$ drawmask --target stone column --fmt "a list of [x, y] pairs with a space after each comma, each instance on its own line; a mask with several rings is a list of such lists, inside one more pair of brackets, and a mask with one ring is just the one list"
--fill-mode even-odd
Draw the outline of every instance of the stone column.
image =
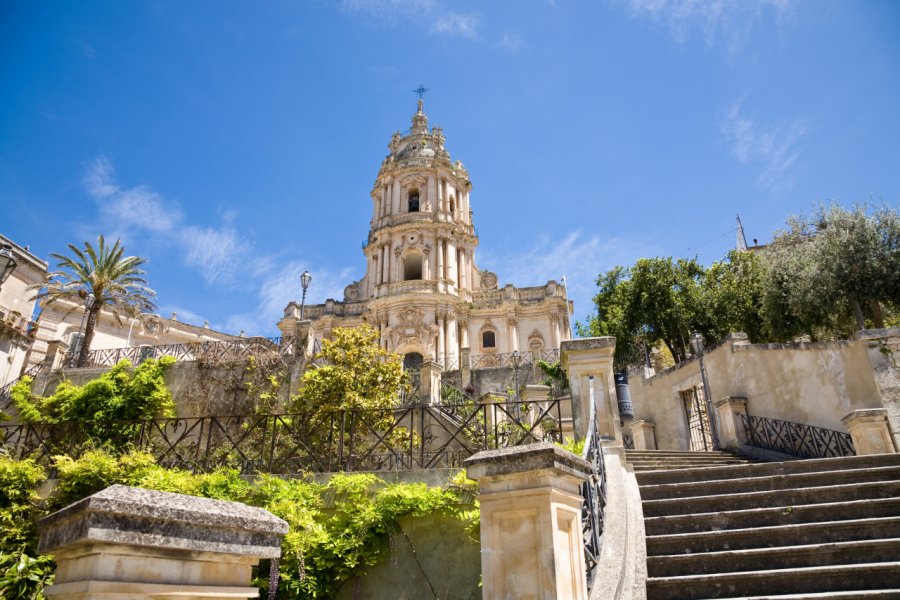
[[400, 186], [400, 182], [395, 180], [393, 183], [392, 196], [392, 215], [400, 214], [401, 201]]
[[591, 383], [589, 379], [593, 378], [593, 393], [600, 435], [615, 442], [613, 445], [621, 446], [622, 442], [621, 428], [617, 402], [610, 389], [613, 384], [612, 362], [615, 349], [615, 337], [595, 337], [564, 341], [561, 345], [561, 364], [568, 374], [572, 399], [572, 407], [575, 435], [580, 439], [586, 435], [590, 409]]
[[460, 248], [458, 252], [459, 252], [458, 260], [459, 278], [458, 288], [463, 289], [469, 289], [468, 267], [466, 257], [466, 248]]
[[551, 334], [551, 339], [552, 349], [556, 349], [560, 348], [560, 344], [559, 315], [554, 312], [549, 315]]
[[428, 175], [427, 182], [427, 201], [431, 204], [433, 212], [438, 212], [439, 208], [436, 180], [434, 175]]
[[445, 200], [446, 196], [445, 191], [445, 182], [443, 178], [439, 177], [437, 181], [437, 203], [436, 208], [437, 212], [445, 212]]
[[634, 420], [623, 426], [623, 434], [631, 434], [633, 441], [635, 450], [656, 450], [657, 448], [655, 437], [655, 424], [642, 420]]
[[259, 589], [250, 586], [253, 567], [262, 559], [280, 557], [281, 537], [288, 531], [287, 523], [262, 509], [236, 503], [115, 485], [67, 507], [41, 520], [39, 552], [52, 555], [57, 564], [55, 583], [44, 591], [47, 598], [62, 600], [91, 600], [105, 598], [136, 600], [167, 598], [197, 599], [202, 598], [259, 598]]
[[720, 443], [723, 449], [735, 448], [748, 442], [743, 418], [747, 415], [747, 399], [742, 397], [734, 397], [730, 396], [714, 402]]
[[507, 598], [551, 600], [588, 600], [581, 520], [582, 498], [580, 494], [581, 483], [591, 473], [589, 463], [569, 452], [547, 443], [480, 452], [465, 461], [468, 477], [478, 480], [480, 492], [483, 599], [488, 600]]
[[857, 455], [880, 454], [897, 453], [890, 431], [887, 409], [861, 409], [854, 411], [841, 420], [848, 428]]
[[509, 330], [508, 334], [509, 336], [509, 342], [510, 352], [518, 352], [519, 348], [518, 339], [517, 318], [512, 317], [507, 319], [507, 323]]
[[446, 322], [443, 314], [437, 314], [438, 336], [437, 361], [443, 365], [446, 357], [445, 350], [445, 330]]
[[446, 279], [445, 269], [444, 250], [444, 240], [440, 238], [437, 238], [437, 277], [438, 281]]
[[452, 240], [447, 243], [447, 279], [452, 280], [457, 288], [459, 287], [458, 282], [458, 271], [456, 261], [456, 248], [455, 244]]
[[422, 279], [425, 281], [431, 280], [430, 255], [430, 248], [426, 246], [422, 248], [422, 270], [423, 268]]
[[458, 326], [455, 314], [450, 312], [447, 319], [447, 361], [444, 368], [451, 366], [450, 363], [459, 358], [459, 351]]

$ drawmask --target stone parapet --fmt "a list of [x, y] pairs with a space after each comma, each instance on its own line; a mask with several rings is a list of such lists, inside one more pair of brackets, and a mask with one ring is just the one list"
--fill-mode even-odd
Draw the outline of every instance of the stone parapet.
[[587, 600], [587, 593], [581, 518], [582, 498], [580, 494], [581, 483], [592, 473], [590, 464], [574, 454], [548, 443], [480, 452], [465, 461], [468, 477], [478, 480], [480, 491], [483, 596], [485, 600], [499, 598], [525, 598]]
[[717, 420], [719, 441], [723, 449], [736, 448], [748, 442], [743, 420], [747, 413], [747, 398], [730, 396], [714, 402]]
[[841, 420], [847, 427], [851, 436], [857, 455], [897, 453], [891, 434], [887, 409], [863, 409], [854, 411]]
[[279, 558], [281, 539], [288, 529], [287, 523], [262, 509], [236, 503], [115, 485], [41, 519], [39, 552], [52, 554], [57, 563], [55, 584], [44, 591], [46, 596], [63, 600], [111, 598], [147, 599], [152, 598], [256, 598], [260, 590], [250, 586], [252, 569], [261, 558]]

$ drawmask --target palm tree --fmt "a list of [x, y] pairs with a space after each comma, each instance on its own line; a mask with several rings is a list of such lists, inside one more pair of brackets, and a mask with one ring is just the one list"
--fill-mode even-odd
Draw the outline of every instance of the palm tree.
[[[153, 311], [156, 307], [152, 299], [156, 293], [147, 286], [143, 270], [138, 268], [145, 263], [145, 259], [135, 256], [123, 256], [124, 248], [118, 240], [110, 247], [101, 234], [96, 248], [86, 241], [82, 250], [72, 244], [67, 245], [73, 256], [51, 253], [52, 257], [58, 261], [57, 271], [50, 273], [48, 282], [34, 297], [45, 300], [44, 306], [60, 301], [75, 302], [76, 306], [70, 312], [85, 304], [87, 312], [83, 339], [76, 364], [77, 368], [85, 366], [94, 334], [97, 317], [104, 309], [112, 314], [118, 324], [123, 327], [122, 316], [135, 317], [145, 312]], [[93, 303], [84, 302], [89, 295], [93, 297]]]

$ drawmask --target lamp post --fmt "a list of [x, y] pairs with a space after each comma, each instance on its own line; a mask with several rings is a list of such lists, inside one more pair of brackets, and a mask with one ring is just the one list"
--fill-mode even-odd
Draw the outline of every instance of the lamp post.
[[302, 288], [302, 295], [300, 311], [300, 319], [303, 320], [304, 316], [305, 299], [306, 297], [307, 291], [312, 279], [312, 277], [308, 271], [304, 271], [300, 276], [300, 280]]
[[717, 423], [715, 414], [713, 410], [711, 399], [711, 393], [706, 372], [704, 358], [704, 350], [705, 346], [703, 337], [700, 333], [696, 332], [691, 335], [690, 341], [695, 354], [699, 357], [701, 375], [704, 391], [705, 401], [714, 451], [720, 449]]
[[520, 364], [520, 359], [518, 351], [514, 350], [511, 355], [511, 359], [513, 364], [515, 381], [515, 400], [518, 404], [519, 400], [519, 396], [518, 375]]
[[18, 262], [12, 250], [12, 246], [8, 244], [3, 244], [0, 248], [0, 287], [7, 280], [17, 266]]

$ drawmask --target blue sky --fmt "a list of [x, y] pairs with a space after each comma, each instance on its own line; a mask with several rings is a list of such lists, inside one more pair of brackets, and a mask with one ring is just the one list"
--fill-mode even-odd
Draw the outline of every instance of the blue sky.
[[406, 129], [415, 107], [414, 87], [424, 83], [430, 125], [443, 125], [451, 157], [464, 161], [473, 180], [472, 207], [481, 242], [476, 264], [498, 272], [501, 284], [536, 285], [565, 274], [579, 321], [589, 315], [596, 274], [644, 255], [696, 256], [708, 264], [735, 244], [735, 215], [740, 212], [748, 239], [767, 240], [789, 214], [810, 210], [818, 201], [900, 203], [900, 2], [767, 0], [627, 0], [595, 1], [334, 0], [243, 2], [7, 2], [0, 11], [0, 231], [42, 257], [98, 235], [121, 236], [129, 252], [144, 256], [161, 313], [235, 332], [272, 335], [284, 304], [299, 297], [298, 275], [307, 268], [314, 276], [307, 301], [341, 298], [344, 285], [364, 275], [361, 248], [371, 216], [369, 193], [392, 131]]

